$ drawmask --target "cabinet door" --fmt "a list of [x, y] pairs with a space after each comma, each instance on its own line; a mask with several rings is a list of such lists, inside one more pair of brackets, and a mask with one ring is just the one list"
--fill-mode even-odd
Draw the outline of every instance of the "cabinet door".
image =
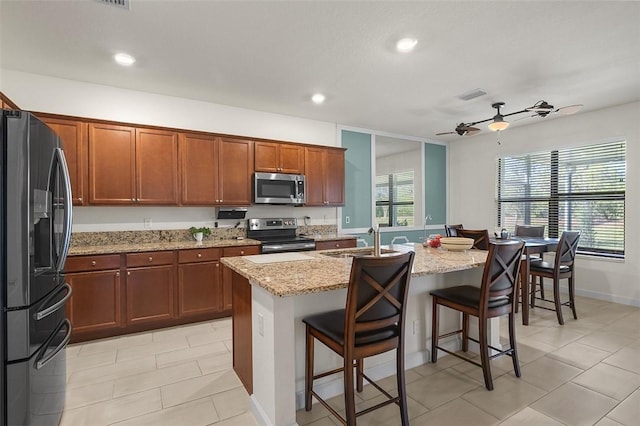
[[278, 156], [278, 143], [262, 142], [255, 142], [255, 171], [262, 172], [270, 172], [274, 173], [279, 171]]
[[280, 144], [279, 149], [279, 162], [280, 172], [287, 173], [300, 174], [304, 174], [304, 147], [291, 144]]
[[101, 271], [65, 274], [65, 278], [72, 288], [72, 296], [67, 305], [70, 320], [73, 326], [73, 333], [82, 333], [117, 328], [122, 325], [121, 290], [120, 272], [116, 270]]
[[325, 197], [324, 201], [326, 205], [337, 206], [344, 204], [344, 179], [345, 173], [344, 150], [328, 149], [325, 153], [324, 161], [325, 183], [324, 191]]
[[181, 205], [214, 205], [219, 198], [218, 191], [216, 141], [215, 137], [211, 136], [191, 134], [181, 134], [179, 140], [179, 152], [181, 175]]
[[178, 270], [178, 313], [180, 317], [183, 317], [206, 313], [219, 312], [222, 308], [222, 291], [220, 277], [220, 263], [216, 261], [214, 262], [207, 262], [179, 265]]
[[253, 152], [253, 142], [249, 140], [238, 139], [234, 138], [219, 138], [218, 161], [219, 197], [219, 204], [237, 206], [250, 205], [252, 200], [252, 194]]
[[323, 161], [323, 154], [325, 150], [321, 148], [313, 148], [307, 147], [305, 150], [305, 178], [306, 206], [320, 206], [325, 205], [324, 200], [324, 184]]
[[175, 318], [175, 302], [174, 298], [175, 286], [175, 268], [171, 266], [158, 266], [145, 268], [133, 268], [127, 270], [126, 285], [126, 316], [128, 324], [148, 323], [160, 320]]
[[79, 121], [50, 118], [41, 119], [60, 137], [62, 148], [64, 152], [69, 171], [71, 184], [73, 205], [83, 205], [86, 197], [85, 192], [85, 186], [87, 169], [86, 158], [86, 149], [85, 145], [87, 128], [86, 124]]
[[89, 156], [88, 166], [89, 170], [89, 204], [130, 204], [135, 202], [135, 128], [122, 126], [90, 123], [88, 144]]
[[150, 129], [136, 129], [136, 152], [135, 156], [136, 162], [136, 202], [142, 204], [178, 204], [178, 150], [177, 133]]
[[[222, 287], [222, 310], [232, 310], [232, 283], [231, 270], [228, 268], [223, 268]], [[250, 255], [256, 255], [260, 253], [260, 246], [239, 246], [237, 247], [225, 247], [223, 250], [223, 257], [230, 257]]]

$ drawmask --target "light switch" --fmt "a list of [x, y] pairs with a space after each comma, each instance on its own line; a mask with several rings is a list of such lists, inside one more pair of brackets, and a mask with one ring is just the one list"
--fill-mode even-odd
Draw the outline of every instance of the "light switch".
[[145, 229], [149, 229], [152, 228], [152, 219], [150, 218], [144, 218], [144, 227]]

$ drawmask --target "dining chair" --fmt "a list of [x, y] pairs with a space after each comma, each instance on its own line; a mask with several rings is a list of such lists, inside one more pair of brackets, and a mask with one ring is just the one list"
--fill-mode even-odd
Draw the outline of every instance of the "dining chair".
[[544, 237], [545, 225], [538, 226], [536, 225], [515, 225], [514, 236], [531, 237], [537, 237], [542, 238]]
[[[432, 305], [431, 363], [436, 363], [439, 349], [482, 368], [486, 390], [494, 390], [491, 371], [490, 360], [503, 355], [511, 356], [515, 375], [520, 378], [521, 374], [518, 358], [515, 331], [515, 319], [516, 291], [521, 259], [524, 248], [524, 242], [514, 240], [489, 244], [489, 251], [484, 268], [481, 286], [465, 285], [431, 291]], [[508, 315], [509, 347], [500, 349], [489, 344], [487, 331], [488, 319]], [[467, 353], [469, 340], [478, 343], [480, 348], [481, 363], [439, 345], [439, 339], [462, 333], [462, 351]], [[439, 309], [440, 305], [462, 312], [462, 328], [442, 335], [439, 330]], [[479, 339], [469, 337], [469, 315], [478, 317]], [[489, 349], [495, 351], [493, 355], [489, 355]]]
[[482, 250], [488, 250], [490, 241], [489, 238], [489, 234], [487, 229], [481, 230], [461, 229], [457, 229], [457, 236], [461, 237], [470, 238], [474, 240], [472, 248]]
[[[354, 257], [352, 265], [345, 309], [338, 310], [307, 316], [303, 320], [306, 326], [305, 389], [305, 410], [310, 411], [312, 407], [313, 396], [344, 425], [352, 426], [356, 424], [356, 417], [392, 403], [399, 405], [402, 426], [409, 425], [406, 391], [404, 360], [404, 352], [406, 304], [411, 273], [415, 253], [412, 251], [398, 255], [378, 257], [374, 256]], [[392, 396], [364, 373], [364, 359], [396, 349], [396, 377], [398, 396]], [[345, 408], [344, 418], [313, 390], [313, 380], [343, 372]], [[318, 374], [314, 374], [314, 342], [316, 338], [342, 358], [342, 367]], [[385, 401], [356, 413], [355, 407], [354, 378], [355, 367], [356, 391], [362, 392], [364, 378], [388, 398]]]
[[[532, 283], [530, 296], [531, 298], [531, 307], [537, 307], [549, 310], [555, 310], [559, 324], [563, 325], [564, 321], [562, 311], [562, 306], [568, 306], [572, 309], [573, 317], [577, 320], [574, 295], [575, 291], [575, 270], [574, 263], [581, 231], [564, 231], [559, 241], [553, 263], [543, 261], [530, 263], [530, 274]], [[539, 285], [542, 290], [543, 286], [543, 278], [551, 278], [553, 281], [553, 300], [546, 299], [541, 291], [541, 297], [536, 297], [536, 277], [539, 277]], [[569, 300], [563, 303], [560, 298], [559, 283], [561, 279], [568, 279], [568, 286]], [[541, 300], [554, 303], [554, 309], [547, 306], [535, 304], [535, 300]], [[526, 303], [526, 298], [524, 298], [523, 303]]]
[[445, 233], [447, 237], [456, 237], [458, 236], [457, 231], [458, 230], [463, 228], [463, 224], [458, 224], [454, 225], [445, 225]]

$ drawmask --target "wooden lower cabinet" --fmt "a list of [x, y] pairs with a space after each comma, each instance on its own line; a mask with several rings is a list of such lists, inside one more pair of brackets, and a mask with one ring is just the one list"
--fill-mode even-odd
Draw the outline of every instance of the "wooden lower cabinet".
[[[231, 310], [233, 305], [232, 296], [232, 277], [228, 274], [232, 271], [224, 267], [223, 272], [223, 294], [222, 296], [223, 310]], [[227, 247], [223, 249], [223, 257], [230, 257], [250, 255], [256, 255], [260, 253], [260, 246], [241, 246], [239, 247]]]
[[178, 282], [178, 316], [183, 317], [223, 311], [222, 294], [221, 269], [219, 260], [221, 250], [216, 248], [198, 250], [183, 250], [179, 251]]
[[117, 329], [123, 325], [122, 318], [121, 289], [121, 279], [119, 270], [109, 270], [105, 271], [69, 273], [65, 277], [72, 289], [72, 296], [67, 306], [69, 317], [73, 327], [73, 333], [78, 334]]
[[126, 284], [126, 318], [127, 324], [134, 324], [171, 319], [175, 317], [175, 302], [174, 298], [175, 288], [175, 268], [172, 264], [164, 266], [158, 266], [127, 269]]
[[355, 238], [353, 239], [325, 240], [326, 241], [316, 241], [316, 250], [328, 250], [332, 249], [355, 248], [357, 245], [357, 241]]
[[233, 368], [249, 394], [253, 394], [253, 387], [252, 348], [252, 297], [251, 286], [246, 278], [231, 270], [225, 267], [225, 272], [231, 281], [233, 302], [232, 319]]

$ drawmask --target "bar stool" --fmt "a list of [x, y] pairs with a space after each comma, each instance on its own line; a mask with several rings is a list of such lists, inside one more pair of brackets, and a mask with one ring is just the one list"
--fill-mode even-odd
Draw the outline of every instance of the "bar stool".
[[[515, 330], [515, 319], [516, 291], [521, 259], [524, 249], [524, 243], [519, 241], [507, 241], [498, 243], [490, 243], [488, 256], [484, 268], [481, 287], [466, 285], [440, 289], [431, 292], [433, 307], [432, 316], [431, 362], [436, 363], [439, 349], [482, 368], [486, 389], [494, 390], [490, 364], [490, 360], [501, 355], [511, 356], [516, 377], [521, 376], [517, 353]], [[500, 349], [489, 345], [487, 332], [488, 320], [491, 318], [508, 315], [509, 333], [509, 349]], [[462, 351], [467, 353], [469, 340], [478, 343], [480, 347], [481, 363], [439, 346], [439, 338], [462, 334]], [[462, 312], [462, 329], [444, 334], [439, 334], [439, 305]], [[479, 327], [479, 340], [469, 337], [469, 315], [477, 316]], [[489, 349], [497, 353], [490, 356]]]
[[474, 239], [474, 243], [472, 248], [482, 250], [488, 250], [490, 241], [488, 231], [487, 229], [480, 230], [462, 229], [457, 229], [457, 236], [462, 237]]
[[545, 225], [538, 226], [536, 225], [515, 225], [514, 236], [531, 237], [535, 237], [542, 238], [544, 237]]
[[463, 224], [458, 224], [454, 225], [445, 225], [445, 235], [448, 237], [456, 237], [458, 236], [457, 231], [458, 230], [463, 228]]
[[[575, 270], [574, 266], [575, 258], [581, 231], [564, 231], [557, 246], [555, 258], [553, 263], [542, 261], [531, 263], [530, 270], [532, 284], [531, 293], [531, 307], [538, 307], [544, 309], [556, 311], [558, 321], [560, 325], [564, 324], [562, 310], [562, 306], [569, 306], [572, 310], [574, 319], [577, 319], [574, 296], [575, 288]], [[543, 289], [543, 278], [549, 278], [553, 279], [553, 300], [545, 299]], [[568, 283], [569, 301], [563, 303], [560, 298], [559, 283], [560, 279], [567, 279]], [[535, 299], [554, 303], [554, 308], [550, 308], [545, 306], [535, 304]], [[539, 277], [539, 284], [541, 291], [541, 297], [536, 297], [536, 277]], [[526, 299], [522, 303], [526, 303]]]
[[[390, 256], [369, 256], [355, 257], [352, 266], [345, 309], [312, 315], [302, 319], [306, 326], [305, 395], [305, 411], [311, 411], [313, 396], [345, 425], [352, 426], [356, 424], [356, 417], [392, 403], [399, 405], [402, 425], [409, 425], [406, 395], [404, 364], [404, 353], [405, 309], [412, 267], [415, 253], [411, 252]], [[398, 395], [395, 398], [364, 374], [364, 358], [383, 353], [396, 349], [396, 371]], [[323, 399], [313, 389], [313, 380], [340, 372], [343, 372], [346, 419], [341, 416]], [[314, 375], [314, 342], [315, 338], [321, 342], [343, 358], [343, 367]], [[356, 388], [359, 393], [363, 390], [363, 379], [365, 379], [386, 396], [387, 400], [359, 412], [355, 412], [354, 386], [354, 367], [356, 371]]]

